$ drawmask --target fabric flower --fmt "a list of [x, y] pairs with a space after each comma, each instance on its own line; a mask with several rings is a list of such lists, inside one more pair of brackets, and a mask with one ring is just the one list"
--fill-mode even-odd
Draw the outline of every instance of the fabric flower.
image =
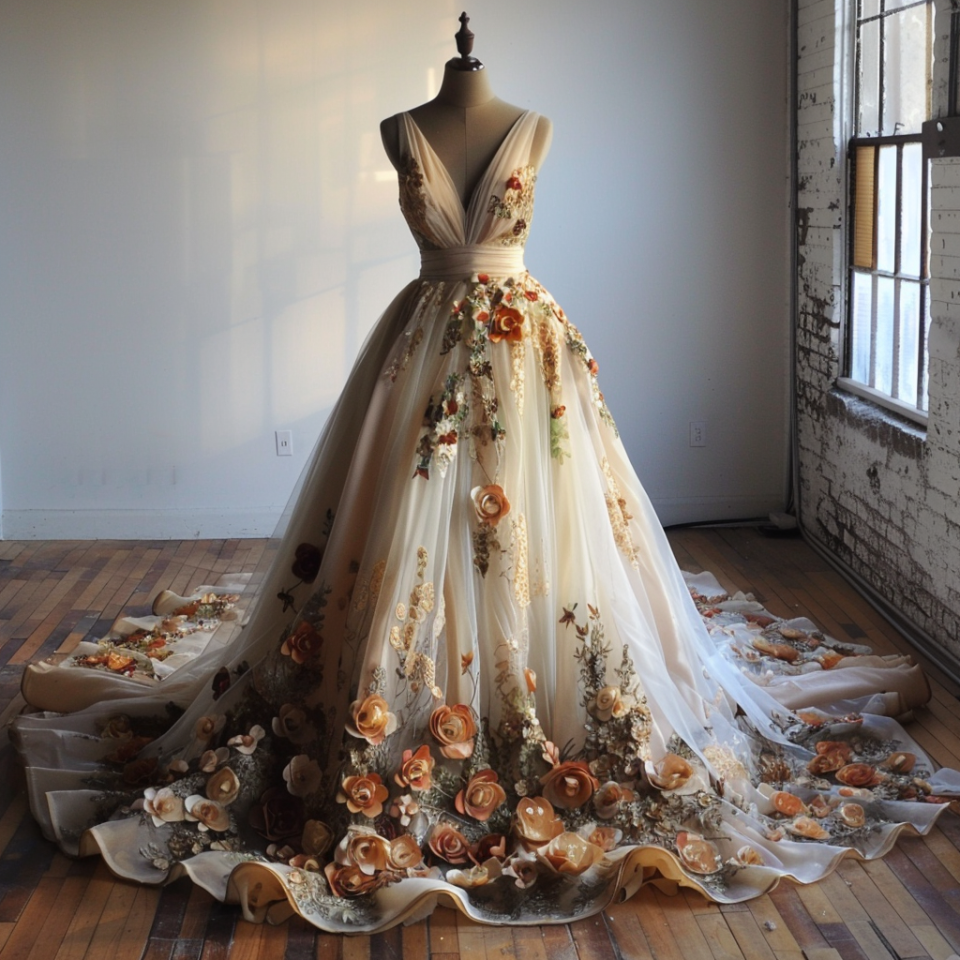
[[392, 869], [404, 872], [419, 866], [423, 860], [423, 853], [415, 838], [409, 835], [403, 835], [393, 840], [390, 844], [388, 867]]
[[420, 812], [420, 806], [409, 793], [401, 796], [393, 801], [390, 810], [390, 816], [399, 819], [402, 826], [409, 826], [411, 819]]
[[605, 853], [613, 851], [617, 846], [622, 838], [623, 834], [622, 830], [616, 828], [591, 824], [587, 824], [578, 831], [579, 835], [592, 844], [596, 845]]
[[376, 745], [382, 743], [385, 738], [395, 731], [397, 724], [397, 716], [389, 711], [388, 705], [384, 698], [376, 694], [372, 694], [361, 700], [354, 701], [350, 708], [352, 722], [346, 724], [346, 731], [354, 737], [366, 739], [369, 744]]
[[441, 745], [440, 751], [443, 756], [453, 759], [465, 759], [473, 753], [475, 736], [477, 729], [470, 707], [462, 703], [452, 706], [441, 706], [434, 710], [430, 716], [429, 727], [431, 734]]
[[472, 889], [486, 884], [498, 878], [502, 872], [500, 864], [495, 858], [483, 864], [476, 865], [466, 870], [456, 869], [448, 870], [445, 877], [448, 882], [465, 889]]
[[483, 864], [491, 858], [495, 858], [502, 861], [506, 859], [507, 851], [507, 838], [501, 834], [487, 834], [476, 843], [471, 853], [471, 859], [478, 865]]
[[185, 799], [184, 804], [187, 820], [199, 822], [199, 829], [203, 831], [225, 832], [230, 826], [230, 817], [223, 805], [214, 800], [198, 795], [192, 795]]
[[264, 730], [260, 725], [255, 725], [250, 728], [249, 734], [243, 734], [230, 738], [227, 742], [228, 746], [234, 746], [241, 754], [248, 755], [252, 755], [255, 751], [259, 742], [266, 735]]
[[598, 788], [593, 797], [593, 805], [597, 816], [603, 820], [608, 820], [616, 816], [621, 804], [625, 802], [630, 802], [635, 798], [632, 790], [624, 784], [620, 784], [614, 781], [608, 781]]
[[865, 788], [874, 786], [882, 780], [883, 776], [873, 766], [863, 763], [850, 763], [839, 769], [835, 775], [839, 782], [851, 787]]
[[363, 873], [369, 875], [382, 871], [387, 867], [390, 850], [390, 843], [371, 828], [354, 824], [348, 827], [347, 833], [338, 845], [335, 855], [335, 862], [341, 865], [353, 864], [360, 868]]
[[431, 850], [441, 859], [452, 864], [465, 863], [469, 858], [470, 846], [464, 835], [449, 823], [441, 822], [433, 827], [428, 838], [428, 844]]
[[496, 484], [484, 486], [479, 486], [472, 489], [471, 494], [477, 518], [480, 523], [491, 526], [495, 526], [510, 512], [510, 506], [502, 487]]
[[302, 664], [316, 655], [322, 645], [322, 638], [313, 625], [305, 621], [301, 621], [296, 627], [284, 640], [281, 646], [281, 652], [284, 656], [288, 656], [298, 664]]
[[261, 795], [258, 803], [252, 806], [248, 816], [250, 826], [269, 841], [280, 842], [300, 836], [304, 828], [304, 805], [301, 799], [290, 794], [285, 787], [271, 787]]
[[101, 737], [105, 739], [113, 739], [123, 741], [129, 740], [133, 735], [130, 717], [124, 714], [119, 714], [108, 719], [101, 731]]
[[535, 860], [524, 856], [514, 856], [503, 866], [502, 875], [513, 878], [516, 886], [521, 889], [529, 889], [536, 881], [539, 871]]
[[694, 774], [694, 770], [690, 763], [676, 754], [668, 753], [654, 765], [648, 763], [646, 768], [649, 781], [658, 789], [667, 791], [680, 789], [685, 786]]
[[323, 554], [319, 548], [311, 544], [302, 543], [295, 549], [295, 559], [291, 568], [293, 575], [304, 582], [309, 583], [314, 581], [319, 572]]
[[496, 343], [501, 341], [512, 342], [519, 342], [522, 338], [522, 326], [524, 318], [518, 309], [500, 304], [496, 309], [490, 322], [489, 331], [489, 338], [491, 342]]
[[282, 705], [277, 716], [272, 719], [271, 727], [274, 734], [282, 738], [290, 740], [292, 744], [300, 745], [310, 741], [316, 737], [316, 730], [313, 725], [307, 722], [307, 714], [303, 709], [292, 704], [288, 703]]
[[505, 791], [498, 782], [498, 774], [490, 768], [479, 772], [470, 778], [466, 787], [458, 793], [455, 799], [455, 806], [458, 811], [482, 822], [488, 820], [493, 813], [506, 799]]
[[395, 777], [396, 783], [402, 787], [409, 787], [416, 791], [426, 791], [432, 788], [432, 772], [435, 762], [427, 745], [423, 745], [415, 752], [409, 750], [403, 751], [401, 767]]
[[362, 896], [373, 892], [385, 884], [389, 878], [385, 873], [370, 875], [366, 874], [356, 865], [339, 866], [334, 863], [330, 863], [325, 867], [324, 872], [332, 893], [336, 896], [346, 898]]
[[197, 739], [203, 741], [208, 741], [223, 728], [225, 721], [225, 715], [202, 716], [197, 722], [195, 726], [195, 734]]
[[545, 798], [555, 805], [565, 809], [575, 809], [584, 805], [598, 788], [600, 784], [590, 771], [588, 765], [581, 761], [570, 761], [557, 765], [540, 780]]
[[555, 837], [564, 832], [564, 827], [550, 802], [543, 797], [523, 797], [518, 801], [514, 816], [513, 829], [523, 845], [529, 849], [535, 849], [546, 844]]
[[240, 782], [233, 770], [228, 767], [223, 767], [207, 780], [206, 793], [208, 798], [226, 806], [233, 802], [238, 795], [240, 788]]
[[165, 823], [182, 821], [185, 817], [185, 812], [183, 799], [175, 795], [170, 788], [162, 788], [158, 790], [153, 788], [147, 788], [144, 792], [143, 810], [152, 817], [154, 825], [159, 827]]
[[329, 850], [333, 840], [333, 833], [330, 827], [322, 821], [314, 820], [308, 820], [303, 826], [301, 841], [301, 847], [308, 856], [321, 857]]
[[228, 760], [230, 753], [228, 747], [221, 747], [214, 750], [208, 750], [203, 753], [199, 759], [200, 771], [207, 773], [212, 773], [221, 764]]
[[593, 716], [602, 721], [608, 721], [613, 717], [620, 717], [625, 715], [631, 704], [630, 699], [625, 697], [618, 686], [606, 686], [598, 691], [596, 697], [592, 699], [588, 705], [588, 710]]
[[715, 872], [720, 869], [722, 862], [719, 852], [715, 845], [698, 834], [684, 831], [677, 834], [676, 841], [681, 861], [686, 868], [696, 874], [707, 875]]
[[365, 816], [372, 819], [378, 817], [383, 811], [383, 802], [388, 799], [389, 793], [387, 787], [383, 784], [379, 775], [375, 773], [370, 774], [349, 776], [344, 779], [340, 790], [337, 795], [337, 801], [346, 804], [348, 809], [351, 813], [361, 813]]
[[316, 792], [320, 787], [322, 780], [322, 773], [317, 761], [303, 753], [292, 758], [283, 771], [283, 777], [289, 792], [295, 796], [304, 797]]
[[562, 874], [577, 876], [583, 873], [603, 858], [603, 849], [575, 833], [563, 832], [554, 838], [547, 844], [538, 850], [538, 858], [556, 872]]

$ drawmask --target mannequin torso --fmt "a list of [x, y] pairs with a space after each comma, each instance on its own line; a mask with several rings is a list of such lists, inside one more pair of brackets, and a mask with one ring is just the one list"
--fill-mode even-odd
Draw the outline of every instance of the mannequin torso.
[[[494, 96], [485, 69], [467, 71], [457, 70], [448, 63], [445, 68], [443, 83], [436, 98], [409, 111], [411, 116], [446, 168], [464, 205], [468, 203], [476, 186], [512, 126], [525, 111]], [[400, 149], [399, 116], [395, 115], [381, 122], [381, 134], [385, 150], [394, 167], [399, 168], [401, 162]], [[540, 116], [531, 152], [530, 161], [538, 170], [548, 151], [552, 137], [552, 125], [548, 118]]]

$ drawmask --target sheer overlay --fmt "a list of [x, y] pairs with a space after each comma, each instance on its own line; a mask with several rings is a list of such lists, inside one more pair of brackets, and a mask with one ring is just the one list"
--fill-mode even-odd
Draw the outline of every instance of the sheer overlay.
[[[807, 620], [780, 621], [743, 596], [728, 598], [709, 575], [685, 580], [625, 453], [597, 380], [598, 365], [575, 326], [523, 265], [537, 173], [528, 160], [539, 115], [527, 111], [511, 129], [464, 209], [446, 170], [409, 115], [401, 115], [400, 206], [422, 252], [422, 275], [399, 293], [368, 339], [288, 509], [271, 568], [256, 572], [251, 586], [204, 586], [195, 598], [168, 598], [151, 620], [119, 626], [107, 641], [58, 664], [28, 669], [23, 691], [38, 710], [15, 721], [13, 735], [25, 761], [32, 811], [46, 833], [70, 853], [100, 853], [118, 875], [154, 884], [185, 873], [215, 896], [240, 902], [247, 918], [280, 920], [295, 911], [325, 930], [368, 932], [418, 917], [444, 901], [485, 922], [560, 923], [594, 912], [653, 878], [672, 880], [725, 903], [756, 896], [785, 876], [812, 882], [847, 855], [882, 856], [905, 825], [924, 832], [960, 788], [960, 775], [934, 767], [892, 717], [924, 699], [927, 685], [915, 666], [834, 642]], [[223, 618], [230, 609], [245, 620], [241, 632]]]

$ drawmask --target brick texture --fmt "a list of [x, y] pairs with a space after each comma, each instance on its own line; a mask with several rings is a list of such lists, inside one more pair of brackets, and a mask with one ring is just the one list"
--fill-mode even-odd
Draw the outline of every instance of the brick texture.
[[[852, 129], [844, 98], [851, 87], [840, 71], [853, 58], [840, 56], [855, 5], [851, 0], [798, 0], [798, 252], [797, 379], [800, 511], [804, 527], [936, 641], [953, 661], [960, 661], [960, 159], [934, 160], [931, 172], [931, 304], [929, 422], [926, 431], [837, 388], [835, 382], [841, 371], [841, 341], [845, 316], [845, 145]], [[938, 0], [935, 24], [933, 113], [945, 114], [950, 1]]]

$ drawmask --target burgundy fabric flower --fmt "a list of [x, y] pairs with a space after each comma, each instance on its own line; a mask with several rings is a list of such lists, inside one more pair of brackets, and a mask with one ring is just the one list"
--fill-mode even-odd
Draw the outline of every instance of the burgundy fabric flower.
[[314, 581], [318, 575], [323, 554], [319, 548], [309, 543], [302, 543], [296, 548], [294, 561], [291, 568], [293, 575], [304, 582], [309, 583]]

